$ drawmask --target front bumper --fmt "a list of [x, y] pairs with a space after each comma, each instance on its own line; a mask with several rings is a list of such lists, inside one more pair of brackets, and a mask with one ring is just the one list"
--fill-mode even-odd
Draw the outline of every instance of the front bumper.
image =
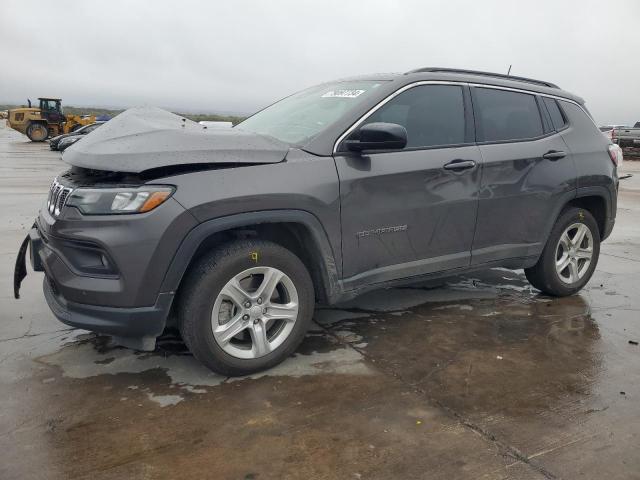
[[43, 271], [45, 275], [43, 286], [46, 301], [53, 314], [62, 322], [71, 326], [114, 336], [117, 343], [132, 348], [143, 350], [152, 350], [155, 345], [155, 339], [164, 330], [174, 296], [174, 292], [159, 293], [154, 304], [150, 306], [134, 307], [120, 307], [88, 304], [70, 300], [64, 296], [55, 270], [62, 263], [56, 252], [50, 245], [51, 239], [44, 240], [35, 224], [21, 248], [16, 264], [16, 271], [14, 275], [14, 287], [17, 299], [21, 281], [26, 273], [25, 265], [27, 252], [29, 252], [30, 262], [35, 271]]
[[48, 305], [52, 312], [61, 322], [74, 327], [114, 336], [117, 343], [141, 350], [152, 350], [155, 345], [155, 339], [164, 329], [166, 321], [173, 299], [173, 293], [164, 293], [159, 295], [156, 304], [150, 307], [128, 308], [107, 307], [81, 304], [65, 300], [56, 290], [54, 281], [46, 276], [43, 282], [44, 295]]

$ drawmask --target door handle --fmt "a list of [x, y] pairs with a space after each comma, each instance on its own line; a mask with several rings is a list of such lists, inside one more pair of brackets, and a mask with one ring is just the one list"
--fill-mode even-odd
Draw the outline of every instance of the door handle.
[[445, 170], [460, 171], [473, 168], [476, 166], [476, 162], [472, 160], [466, 160], [456, 159], [444, 165], [443, 167]]
[[566, 153], [563, 151], [550, 150], [550, 151], [542, 155], [543, 158], [553, 161], [566, 157]]

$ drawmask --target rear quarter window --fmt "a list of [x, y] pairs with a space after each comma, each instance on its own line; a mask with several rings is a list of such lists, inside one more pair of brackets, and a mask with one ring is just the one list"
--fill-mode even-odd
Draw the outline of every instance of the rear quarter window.
[[503, 90], [476, 87], [474, 91], [474, 111], [476, 116], [478, 141], [485, 142], [524, 140], [542, 136], [544, 132], [539, 109], [534, 95]]
[[553, 98], [544, 97], [543, 100], [546, 107], [551, 117], [552, 122], [554, 127], [557, 131], [562, 130], [567, 124], [566, 120], [556, 100], [552, 99]]

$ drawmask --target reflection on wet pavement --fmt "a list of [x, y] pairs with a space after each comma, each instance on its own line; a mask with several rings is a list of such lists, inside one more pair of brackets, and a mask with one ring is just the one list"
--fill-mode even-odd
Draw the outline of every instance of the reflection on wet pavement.
[[[418, 285], [372, 292], [342, 306], [316, 309], [314, 327], [296, 353], [279, 367], [247, 378], [230, 379], [213, 374], [192, 358], [175, 332], [168, 332], [150, 354], [112, 346], [108, 337], [68, 329], [54, 320], [41, 297], [39, 278], [28, 277], [24, 289], [25, 302], [9, 300], [12, 255], [48, 181], [47, 170], [62, 168], [56, 156], [32, 144], [20, 143], [0, 128], [0, 156], [5, 179], [0, 184], [0, 220], [11, 227], [2, 234], [3, 325], [0, 330], [0, 479], [45, 478], [230, 478], [247, 479], [290, 478], [442, 478], [595, 478], [620, 479], [639, 478], [640, 348], [629, 341], [640, 340], [638, 287], [640, 276], [640, 182], [622, 187], [618, 225], [611, 239], [605, 243], [596, 275], [581, 294], [563, 299], [544, 297], [529, 286], [522, 272], [497, 269], [450, 279], [439, 288]], [[28, 208], [10, 199], [14, 192], [23, 192]]]

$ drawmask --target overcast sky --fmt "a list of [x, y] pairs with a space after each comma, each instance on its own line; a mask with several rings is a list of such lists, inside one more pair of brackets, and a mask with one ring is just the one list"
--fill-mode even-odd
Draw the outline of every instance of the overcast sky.
[[67, 105], [126, 107], [147, 104], [188, 111], [249, 113], [289, 93], [320, 82], [362, 73], [403, 71], [422, 66], [441, 66], [504, 72], [513, 63], [512, 74], [545, 79], [583, 97], [598, 123], [634, 123], [640, 120], [640, 61], [637, 57], [637, 32], [640, 19], [640, 0], [553, 0], [519, 1], [485, 0], [408, 1], [246, 0], [214, 1], [79, 1], [1, 0], [0, 5], [0, 102], [25, 103], [27, 97], [60, 96]]

